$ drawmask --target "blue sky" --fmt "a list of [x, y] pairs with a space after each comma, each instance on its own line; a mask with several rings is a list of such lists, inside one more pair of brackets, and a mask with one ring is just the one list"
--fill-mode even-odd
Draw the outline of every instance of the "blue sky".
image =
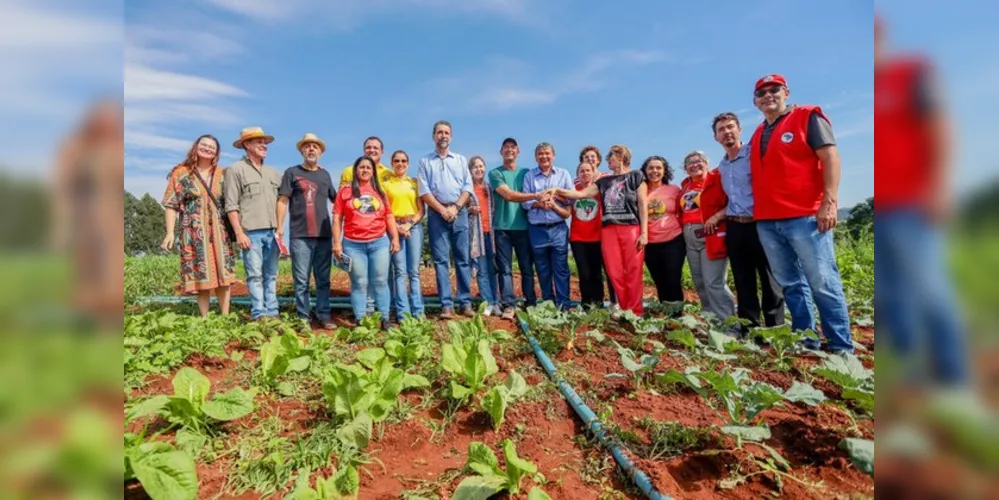
[[[498, 165], [500, 140], [515, 136], [522, 146], [521, 165], [533, 166], [533, 146], [544, 140], [556, 145], [556, 165], [574, 169], [579, 148], [591, 142], [603, 149], [620, 142], [631, 147], [637, 162], [656, 153], [677, 164], [690, 150], [703, 149], [716, 159], [722, 154], [712, 137], [709, 120], [718, 112], [735, 111], [743, 118], [746, 141], [761, 118], [750, 102], [753, 82], [765, 73], [780, 72], [788, 78], [794, 102], [824, 105], [838, 134], [844, 162], [840, 204], [848, 206], [873, 194], [872, 10], [868, 2], [840, 2], [818, 22], [805, 11], [811, 3], [793, 1], [686, 3], [650, 1], [628, 2], [627, 10], [603, 1], [452, 0], [284, 1], [209, 0], [200, 2], [130, 1], [125, 5], [126, 189], [160, 196], [167, 170], [179, 161], [192, 140], [202, 132], [215, 133], [224, 143], [226, 164], [238, 157], [231, 144], [242, 126], [261, 125], [278, 139], [271, 145], [267, 163], [282, 170], [301, 160], [293, 146], [305, 131], [318, 133], [330, 146], [321, 163], [337, 174], [360, 154], [362, 139], [371, 134], [384, 138], [387, 152], [402, 148], [415, 158], [432, 150], [431, 124], [442, 117], [454, 123], [453, 149], [468, 156], [482, 154], [490, 167]], [[766, 35], [767, 26], [782, 26], [780, 35]]]

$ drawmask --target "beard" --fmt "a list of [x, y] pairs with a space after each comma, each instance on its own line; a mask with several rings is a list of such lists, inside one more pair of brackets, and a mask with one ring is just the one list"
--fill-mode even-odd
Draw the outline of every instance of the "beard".
[[444, 150], [442, 149], [447, 149], [449, 146], [449, 140], [444, 139], [446, 140], [441, 140], [436, 143], [438, 148]]

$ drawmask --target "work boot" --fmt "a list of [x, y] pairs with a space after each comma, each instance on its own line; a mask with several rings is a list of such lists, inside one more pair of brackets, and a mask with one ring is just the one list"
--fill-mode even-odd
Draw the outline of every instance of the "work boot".
[[445, 320], [449, 320], [453, 318], [454, 316], [454, 309], [450, 307], [444, 307], [441, 312], [439, 318]]

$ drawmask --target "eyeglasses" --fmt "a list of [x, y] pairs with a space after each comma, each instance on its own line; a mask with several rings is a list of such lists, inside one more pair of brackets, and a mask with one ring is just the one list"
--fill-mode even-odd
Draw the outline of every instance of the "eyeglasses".
[[768, 94], [776, 95], [784, 88], [778, 85], [774, 85], [759, 89], [755, 91], [755, 97], [760, 98]]
[[398, 158], [391, 161], [394, 163], [408, 163], [408, 159]]

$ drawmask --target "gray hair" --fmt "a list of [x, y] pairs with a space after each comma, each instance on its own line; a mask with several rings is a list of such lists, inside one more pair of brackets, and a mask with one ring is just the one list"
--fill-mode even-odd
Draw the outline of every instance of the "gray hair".
[[555, 154], [555, 149], [553, 145], [547, 142], [541, 142], [536, 146], [535, 151], [535, 155], [539, 152], [544, 149], [549, 149], [551, 150], [553, 155]]
[[450, 122], [446, 120], [438, 120], [438, 121], [434, 123], [432, 133], [436, 133], [437, 128], [440, 126], [446, 126], [450, 129], [449, 130], [453, 131], [453, 128]]
[[704, 152], [699, 150], [695, 150], [687, 154], [684, 159], [684, 167], [688, 164], [690, 159], [697, 157], [703, 159], [705, 163], [710, 164], [710, 161], [708, 157]]
[[472, 170], [475, 160], [479, 160], [483, 162], [483, 167], [486, 167], [486, 163], [484, 158], [482, 156], [478, 155], [474, 155], [468, 159], [468, 167], [470, 171]]

